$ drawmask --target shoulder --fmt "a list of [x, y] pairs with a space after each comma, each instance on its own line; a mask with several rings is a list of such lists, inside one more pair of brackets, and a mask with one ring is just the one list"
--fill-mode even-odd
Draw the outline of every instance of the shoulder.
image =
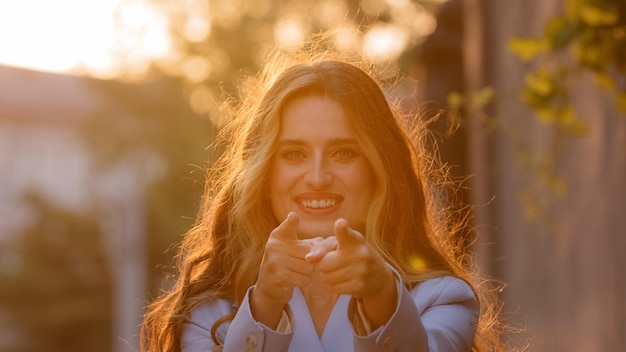
[[[235, 310], [235, 306], [232, 301], [224, 299], [215, 300], [203, 302], [194, 307], [187, 318], [186, 322], [183, 325], [181, 340], [181, 346], [183, 346], [183, 350], [192, 350], [200, 348], [208, 351], [213, 344], [211, 336], [211, 331], [215, 322], [219, 319]], [[220, 325], [216, 333], [220, 340], [224, 341], [230, 322], [226, 322]]]
[[411, 291], [411, 295], [421, 313], [429, 307], [439, 305], [458, 304], [467, 305], [473, 307], [478, 307], [478, 302], [476, 296], [469, 284], [458, 278], [449, 276], [439, 278], [429, 279], [419, 284]]
[[234, 302], [230, 300], [224, 299], [216, 299], [218, 300], [206, 301], [201, 303], [194, 307], [191, 312], [188, 320], [194, 323], [198, 324], [204, 322], [213, 322], [227, 314], [231, 313], [236, 310], [236, 306]]

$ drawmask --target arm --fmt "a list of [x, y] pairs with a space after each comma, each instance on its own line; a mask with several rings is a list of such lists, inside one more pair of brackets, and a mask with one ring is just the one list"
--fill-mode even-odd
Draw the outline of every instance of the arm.
[[[441, 352], [470, 351], [476, 330], [479, 310], [478, 303], [470, 287], [464, 281], [450, 277], [445, 277], [426, 281], [410, 292], [402, 285], [397, 285], [399, 294], [398, 301], [395, 311], [387, 323], [366, 336], [360, 336], [355, 333], [355, 351], [437, 351]], [[356, 301], [350, 303], [349, 316], [354, 326], [356, 310]]]
[[[277, 324], [279, 329], [274, 330], [263, 324], [255, 320], [252, 313], [250, 302], [250, 294], [254, 288], [249, 289], [228, 330], [224, 344], [224, 352], [231, 351], [265, 351], [270, 352], [287, 351], [291, 342], [293, 335], [292, 328], [285, 332], [279, 332], [281, 324]], [[289, 314], [288, 305], [285, 310], [283, 314]]]
[[[250, 294], [251, 288], [247, 293], [232, 322], [223, 324], [217, 331], [218, 340], [223, 341], [223, 352], [234, 351], [287, 351], [293, 335], [290, 329], [284, 333], [273, 330], [255, 320], [252, 315], [250, 307]], [[216, 346], [211, 337], [211, 329], [216, 320], [236, 309], [233, 305], [225, 300], [203, 304], [195, 308], [187, 322], [183, 325], [181, 345], [182, 352], [202, 352], [213, 351]]]

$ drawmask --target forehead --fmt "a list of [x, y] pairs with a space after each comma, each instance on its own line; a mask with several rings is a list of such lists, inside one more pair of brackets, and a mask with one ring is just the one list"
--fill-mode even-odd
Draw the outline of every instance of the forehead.
[[318, 95], [311, 95], [294, 98], [288, 101], [283, 107], [281, 117], [281, 138], [293, 138], [299, 136], [331, 136], [337, 138], [354, 138], [354, 133], [347, 113], [342, 105], [334, 99]]

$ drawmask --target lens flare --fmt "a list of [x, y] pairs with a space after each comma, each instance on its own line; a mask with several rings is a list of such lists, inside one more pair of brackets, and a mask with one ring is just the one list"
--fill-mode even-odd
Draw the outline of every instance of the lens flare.
[[422, 257], [418, 256], [414, 256], [409, 259], [409, 262], [411, 266], [411, 267], [419, 271], [425, 271], [427, 267], [427, 263], [426, 262]]

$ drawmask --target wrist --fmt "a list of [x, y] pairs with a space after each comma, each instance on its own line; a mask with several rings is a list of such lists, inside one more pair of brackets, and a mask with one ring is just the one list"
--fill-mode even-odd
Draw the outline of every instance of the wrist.
[[276, 329], [280, 321], [284, 308], [286, 304], [280, 301], [268, 297], [255, 287], [250, 292], [249, 300], [251, 312], [254, 319], [272, 329]]
[[395, 311], [398, 298], [396, 277], [391, 269], [387, 268], [385, 284], [381, 285], [379, 290], [374, 294], [361, 299], [362, 306], [367, 317], [375, 329], [387, 323]]

